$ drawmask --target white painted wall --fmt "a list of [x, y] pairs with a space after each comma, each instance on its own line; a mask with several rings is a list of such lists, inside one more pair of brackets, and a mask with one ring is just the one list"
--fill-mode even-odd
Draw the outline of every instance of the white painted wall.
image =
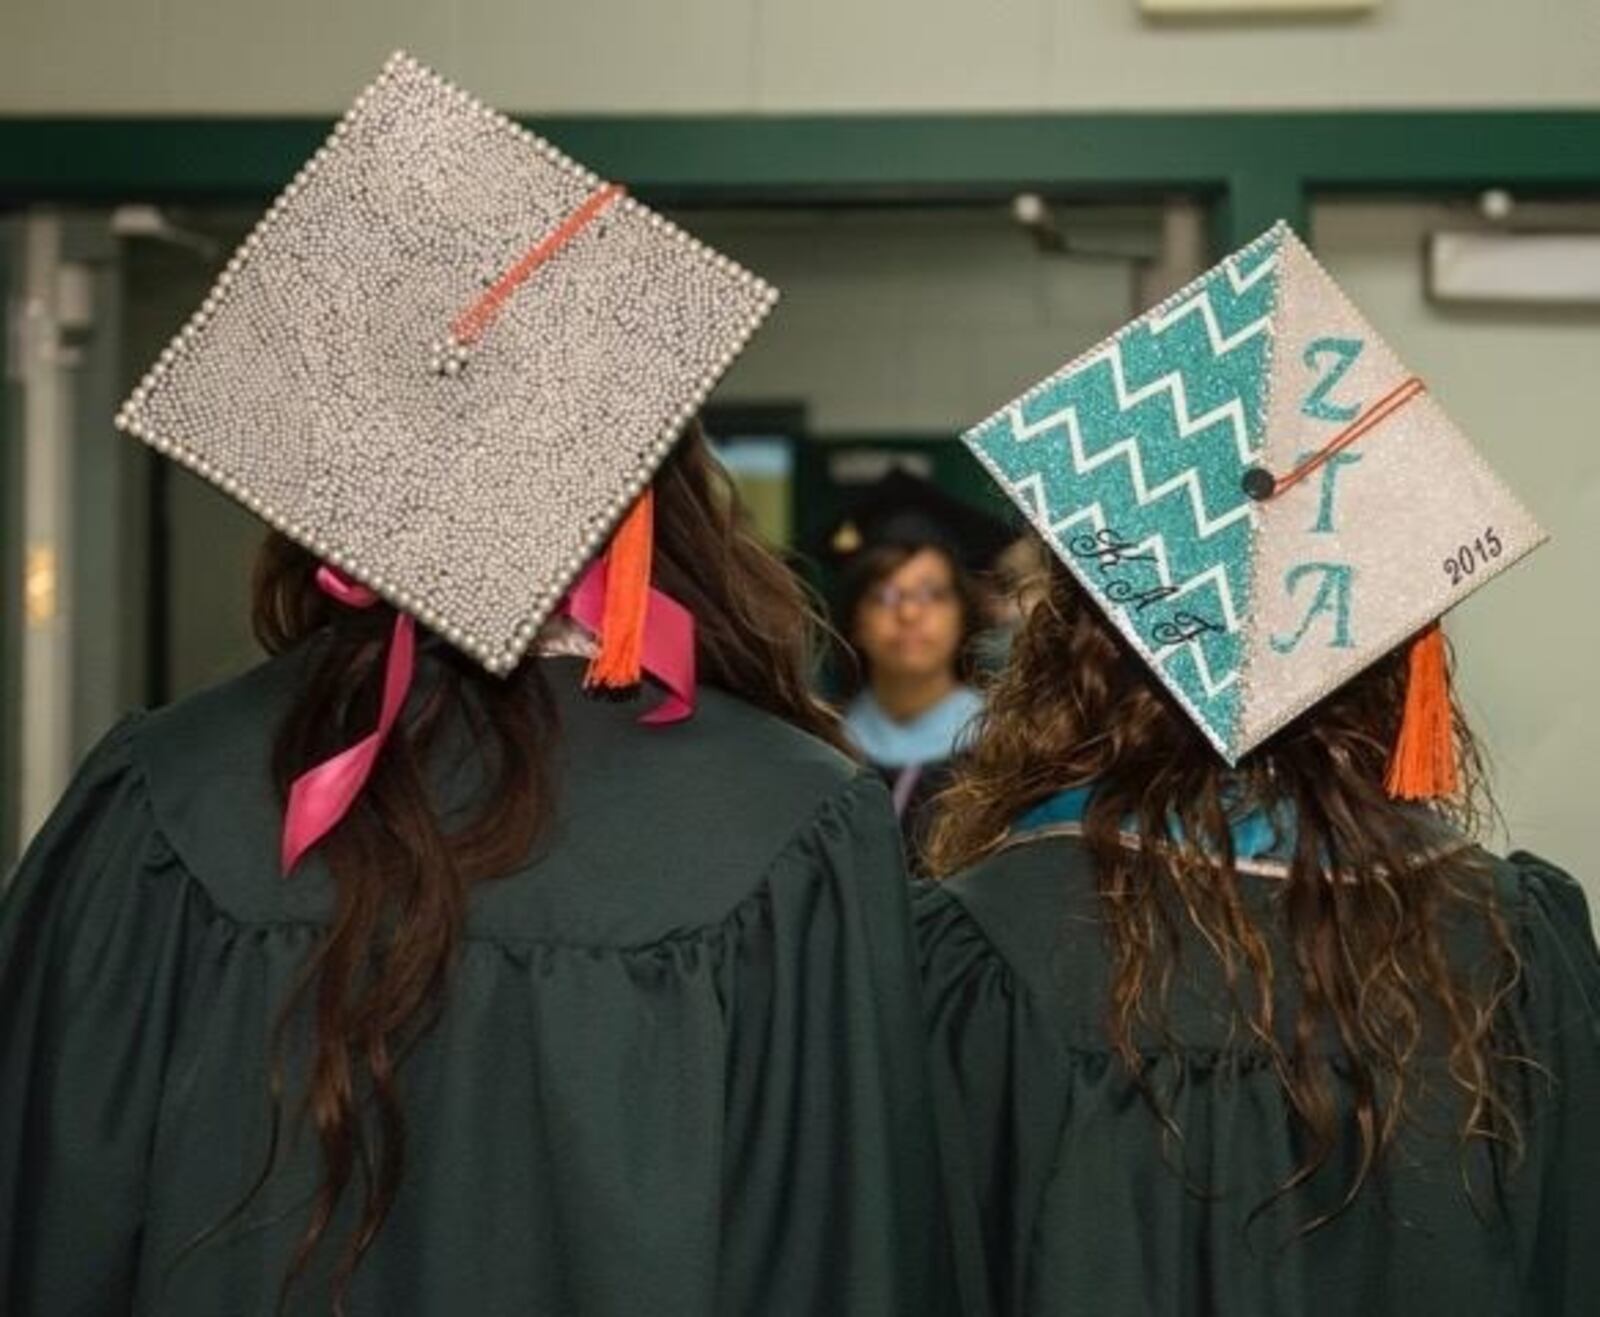
[[528, 112], [731, 112], [1553, 105], [1600, 105], [1600, 0], [1382, 0], [1372, 15], [1329, 19], [1157, 22], [1140, 16], [1135, 0], [0, 0], [0, 112], [331, 113], [341, 109], [392, 48], [403, 46], [504, 109]]

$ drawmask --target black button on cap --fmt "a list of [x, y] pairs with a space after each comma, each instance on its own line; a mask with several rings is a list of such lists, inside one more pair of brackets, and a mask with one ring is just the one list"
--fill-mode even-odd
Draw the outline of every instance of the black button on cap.
[[1269, 471], [1261, 467], [1252, 467], [1244, 473], [1241, 483], [1243, 491], [1253, 500], [1264, 501], [1272, 496], [1276, 488], [1276, 480]]

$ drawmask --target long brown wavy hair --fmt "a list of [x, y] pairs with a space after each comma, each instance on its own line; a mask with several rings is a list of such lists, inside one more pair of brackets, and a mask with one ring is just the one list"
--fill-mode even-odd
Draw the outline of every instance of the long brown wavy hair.
[[[279, 1311], [317, 1253], [347, 1192], [358, 1194], [359, 1216], [332, 1269], [333, 1309], [342, 1314], [354, 1272], [373, 1243], [395, 1200], [406, 1161], [406, 1124], [398, 1071], [406, 1054], [439, 1015], [474, 885], [507, 874], [529, 860], [550, 822], [559, 784], [551, 779], [550, 752], [560, 730], [540, 663], [526, 662], [509, 678], [495, 678], [444, 645], [425, 644], [432, 660], [418, 697], [389, 738], [358, 803], [321, 846], [334, 880], [335, 910], [274, 1030], [271, 1076], [272, 1141], [261, 1175], [229, 1220], [247, 1207], [274, 1170], [286, 1114], [309, 1122], [320, 1147], [323, 1175], [279, 1298]], [[794, 575], [756, 538], [735, 490], [695, 422], [655, 478], [655, 582], [695, 614], [698, 678], [841, 748], [835, 716], [810, 693], [821, 624], [810, 597]], [[342, 609], [315, 587], [316, 558], [275, 534], [259, 555], [253, 591], [255, 634], [271, 654], [308, 644], [309, 673], [276, 739], [273, 770], [281, 792], [305, 769], [369, 732], [375, 721], [393, 611]], [[449, 729], [467, 727], [482, 754], [487, 785], [472, 816], [445, 829], [428, 786], [429, 753]], [[308, 1024], [311, 1038], [303, 1096], [290, 1114], [285, 1054], [300, 1054]]]
[[[1202, 946], [1220, 964], [1238, 1027], [1268, 1055], [1304, 1138], [1305, 1158], [1259, 1211], [1312, 1179], [1355, 1132], [1355, 1168], [1334, 1209], [1306, 1219], [1300, 1230], [1312, 1231], [1346, 1209], [1377, 1169], [1424, 1091], [1418, 1061], [1442, 1040], [1451, 1084], [1461, 1102], [1461, 1147], [1481, 1138], [1520, 1149], [1520, 1129], [1504, 1070], [1511, 1057], [1496, 1028], [1498, 1007], [1517, 980], [1519, 965], [1479, 852], [1464, 843], [1492, 813], [1480, 751], [1457, 705], [1452, 710], [1463, 779], [1459, 795], [1427, 810], [1393, 801], [1383, 787], [1405, 700], [1406, 651], [1389, 654], [1230, 769], [1053, 556], [1047, 589], [1016, 637], [1010, 662], [993, 687], [975, 741], [939, 806], [929, 857], [935, 872], [945, 877], [992, 852], [1027, 808], [1067, 788], [1091, 786], [1083, 833], [1093, 857], [1109, 967], [1107, 1035], [1169, 1136], [1182, 1137], [1146, 1079], [1151, 1038], [1176, 1048], [1165, 1011], [1182, 944]], [[1267, 930], [1249, 908], [1236, 870], [1229, 820], [1252, 808], [1292, 822], [1293, 845]], [[1442, 942], [1443, 927], [1464, 908], [1480, 914], [1488, 933], [1489, 966], [1455, 965]]]

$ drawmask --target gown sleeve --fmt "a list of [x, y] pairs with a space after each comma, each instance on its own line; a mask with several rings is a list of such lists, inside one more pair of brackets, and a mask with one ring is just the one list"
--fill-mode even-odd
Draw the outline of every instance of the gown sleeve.
[[115, 728], [95, 749], [27, 853], [0, 903], [0, 1221], [0, 1310], [12, 1317], [123, 1315], [132, 1310], [147, 1166], [163, 1077], [169, 1029], [182, 989], [186, 882], [154, 823], [144, 785], [130, 753], [135, 721]]
[[1560, 1314], [1588, 1311], [1600, 1290], [1600, 1128], [1600, 961], [1584, 892], [1572, 877], [1532, 855], [1518, 852], [1509, 858], [1519, 880], [1521, 980], [1511, 1007], [1516, 1018], [1515, 1048], [1535, 1064], [1523, 1066], [1525, 1097], [1517, 1116], [1524, 1123], [1525, 1153], [1510, 1181], [1528, 1312]]
[[869, 1317], [955, 1313], [940, 1214], [936, 1143], [923, 1051], [906, 882], [896, 823], [886, 789], [866, 772], [827, 803], [776, 859], [764, 890], [769, 916], [752, 924], [738, 951], [727, 982], [730, 1068], [724, 1167], [723, 1267], [718, 1312]]

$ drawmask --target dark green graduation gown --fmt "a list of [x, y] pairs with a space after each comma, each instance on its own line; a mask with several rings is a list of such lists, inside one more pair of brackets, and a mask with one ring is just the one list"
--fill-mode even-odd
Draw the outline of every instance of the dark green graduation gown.
[[[582, 698], [576, 660], [546, 660], [560, 710], [558, 817], [542, 857], [526, 870], [478, 888], [441, 1018], [400, 1070], [409, 1135], [406, 1176], [392, 1215], [355, 1279], [351, 1313], [394, 1315], [924, 1314], [947, 1302], [932, 1115], [921, 1051], [906, 886], [889, 798], [875, 774], [736, 700], [706, 689], [694, 720], [662, 730], [637, 725], [638, 706]], [[281, 815], [268, 780], [268, 748], [299, 671], [293, 656], [168, 710], [124, 722], [94, 752], [15, 877], [0, 924], [0, 1311], [11, 1317], [144, 1313], [196, 1317], [269, 1314], [320, 1169], [312, 1140], [300, 1139], [245, 1218], [184, 1257], [184, 1244], [226, 1215], [259, 1171], [268, 1146], [267, 1033], [330, 908], [330, 877], [314, 858], [287, 882], [275, 870]], [[327, 1313], [325, 1256], [288, 1311]], [[350, 1214], [330, 1234], [342, 1245]]]
[[[1460, 1118], [1441, 1057], [1423, 1061], [1436, 1098], [1396, 1150], [1388, 1171], [1332, 1223], [1303, 1238], [1295, 1232], [1309, 1216], [1337, 1205], [1353, 1163], [1350, 1147], [1338, 1149], [1325, 1175], [1252, 1217], [1304, 1155], [1279, 1083], [1262, 1052], [1229, 1038], [1221, 973], [1196, 945], [1186, 946], [1170, 1009], [1177, 1051], [1149, 1045], [1149, 1071], [1182, 1135], [1169, 1142], [1105, 1037], [1107, 965], [1088, 850], [1060, 830], [1017, 842], [954, 880], [918, 891], [916, 916], [953, 1227], [969, 1310], [1013, 1317], [1384, 1317], [1600, 1314], [1600, 965], [1582, 893], [1570, 877], [1525, 854], [1494, 862], [1498, 895], [1522, 959], [1522, 977], [1501, 1019], [1501, 1038], [1519, 1037], [1546, 1073], [1524, 1070], [1513, 1086], [1531, 1102], [1525, 1161], [1513, 1168], [1475, 1142], [1463, 1160], [1454, 1133]], [[1462, 915], [1446, 931], [1451, 951], [1469, 965], [1486, 950], [1481, 921]], [[1262, 925], [1271, 928], [1272, 863], [1243, 883]]]

